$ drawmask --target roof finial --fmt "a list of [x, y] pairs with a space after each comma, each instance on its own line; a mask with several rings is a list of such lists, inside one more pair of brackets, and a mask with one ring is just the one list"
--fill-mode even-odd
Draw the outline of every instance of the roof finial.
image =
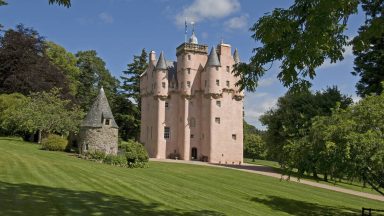
[[187, 18], [185, 18], [185, 44], [187, 41]]

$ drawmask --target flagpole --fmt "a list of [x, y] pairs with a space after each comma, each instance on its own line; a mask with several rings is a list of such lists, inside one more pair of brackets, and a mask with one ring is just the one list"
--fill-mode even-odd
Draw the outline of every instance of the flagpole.
[[187, 18], [185, 18], [185, 43], [187, 43]]

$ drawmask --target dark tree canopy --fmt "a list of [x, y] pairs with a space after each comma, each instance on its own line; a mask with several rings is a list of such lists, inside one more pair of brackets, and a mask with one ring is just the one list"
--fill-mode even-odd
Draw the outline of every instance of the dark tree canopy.
[[2, 35], [0, 35], [0, 93], [9, 93], [18, 92], [26, 95], [31, 92], [48, 91], [54, 87], [61, 88], [63, 96], [69, 97], [69, 91], [68, 82], [65, 76], [61, 70], [51, 63], [45, 52], [46, 46], [44, 38], [39, 35], [38, 32], [30, 28], [27, 28], [22, 25], [18, 25], [15, 29], [9, 29]]

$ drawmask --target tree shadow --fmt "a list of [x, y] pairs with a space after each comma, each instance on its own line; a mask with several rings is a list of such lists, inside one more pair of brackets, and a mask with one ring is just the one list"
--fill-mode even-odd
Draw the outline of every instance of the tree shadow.
[[261, 198], [256, 198], [258, 197], [251, 198], [251, 201], [264, 204], [264, 205], [268, 206], [274, 210], [285, 212], [292, 215], [299, 216], [309, 216], [307, 215], [316, 216], [332, 216], [336, 215], [341, 216], [352, 216], [358, 215], [361, 213], [359, 210], [348, 208], [342, 206], [338, 207], [328, 206], [302, 201], [291, 199], [274, 196], [268, 196], [265, 199]]
[[149, 215], [166, 216], [170, 215], [181, 216], [196, 216], [200, 215], [217, 216], [223, 216], [223, 213], [207, 210], [200, 210], [188, 211], [180, 209], [171, 209], [159, 203], [145, 203], [137, 200], [119, 196], [106, 194], [98, 192], [76, 191], [58, 188], [53, 188], [28, 184], [13, 184], [0, 181], [0, 215], [18, 216], [21, 215]]

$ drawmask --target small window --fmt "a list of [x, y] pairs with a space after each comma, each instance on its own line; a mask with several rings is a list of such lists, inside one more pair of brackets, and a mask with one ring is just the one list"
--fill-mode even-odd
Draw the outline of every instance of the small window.
[[218, 65], [217, 67], [216, 65], [216, 71], [220, 70], [219, 69]]
[[106, 119], [105, 121], [105, 125], [110, 125], [110, 119]]
[[165, 107], [168, 108], [169, 107], [169, 103], [167, 102], [165, 102]]
[[164, 82], [162, 82], [162, 88], [165, 88], [166, 87], [166, 83]]
[[191, 86], [191, 85], [190, 81], [187, 81], [187, 87], [190, 88]]
[[220, 86], [220, 81], [218, 80], [216, 80], [216, 85], [219, 86]]
[[191, 60], [191, 55], [188, 55], [188, 60]]
[[229, 72], [230, 72], [230, 67], [228, 66], [226, 66], [226, 71]]
[[170, 137], [170, 127], [164, 127], [164, 137], [165, 139], [169, 139]]
[[206, 79], [205, 82], [205, 87], [207, 87], [208, 83]]
[[190, 118], [190, 123], [189, 121], [190, 127], [195, 127], [196, 123], [196, 122], [195, 118], [191, 117], [193, 118]]
[[192, 133], [190, 136], [191, 139], [195, 137], [194, 136]]
[[187, 73], [190, 74], [191, 70], [190, 68], [187, 68]]
[[85, 149], [85, 150], [89, 150], [88, 142], [87, 144], [86, 142]]
[[216, 117], [215, 120], [216, 123], [220, 124], [220, 118], [218, 117]]
[[236, 134], [232, 134], [232, 139], [235, 140], [236, 140]]
[[221, 101], [216, 101], [216, 105], [219, 107], [221, 107]]
[[230, 81], [226, 81], [226, 86], [229, 87], [230, 85]]

